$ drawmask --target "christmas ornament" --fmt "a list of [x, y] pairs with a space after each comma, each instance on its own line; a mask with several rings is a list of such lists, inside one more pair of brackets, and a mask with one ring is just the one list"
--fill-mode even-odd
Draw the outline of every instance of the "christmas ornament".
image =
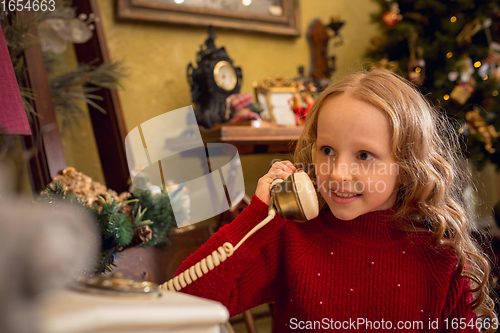
[[410, 59], [409, 63], [408, 64], [408, 68], [409, 80], [413, 83], [419, 85], [423, 84], [423, 83], [425, 79], [424, 71], [425, 61], [422, 59], [418, 60], [414, 58], [415, 59]]
[[485, 144], [485, 148], [488, 152], [492, 154], [496, 151], [492, 144], [492, 140], [497, 138], [500, 136], [495, 129], [494, 125], [488, 125], [482, 116], [478, 107], [474, 105], [473, 111], [470, 111], [465, 114], [466, 124], [468, 130], [471, 135], [477, 135], [481, 141]]
[[462, 45], [466, 43], [472, 43], [472, 37], [480, 31], [483, 27], [483, 25], [479, 19], [480, 18], [476, 18], [475, 20], [466, 24], [461, 32], [457, 35], [456, 40], [459, 45]]
[[408, 63], [408, 72], [409, 80], [413, 83], [418, 85], [422, 85], [425, 79], [425, 62], [422, 58], [423, 54], [423, 49], [420, 47], [416, 48], [415, 46], [418, 35], [415, 31], [409, 41], [410, 55], [410, 59]]
[[490, 70], [490, 68], [489, 64], [485, 63], [478, 68], [477, 72], [480, 77], [483, 78], [487, 77]]
[[314, 100], [313, 96], [317, 91], [316, 87], [312, 83], [308, 83], [306, 86], [306, 87], [305, 91], [302, 91], [302, 94], [301, 94], [304, 101], [308, 106], [309, 108], [313, 105], [315, 100]]
[[500, 81], [500, 67], [492, 67], [490, 71], [490, 77], [496, 81]]
[[492, 53], [495, 52], [500, 52], [500, 43], [498, 43], [494, 41], [493, 41], [489, 43], [490, 52]]
[[488, 57], [486, 58], [485, 63], [496, 66], [500, 65], [500, 55], [498, 52], [492, 51], [490, 49], [490, 53]]
[[471, 77], [474, 73], [475, 72], [472, 60], [469, 56], [458, 61], [457, 64], [458, 70], [460, 74], [460, 81], [466, 83], [470, 81]]
[[451, 93], [450, 94], [450, 98], [457, 102], [461, 105], [464, 105], [470, 97], [474, 91], [474, 89], [470, 84], [461, 82], [459, 85], [455, 86]]
[[490, 54], [485, 60], [485, 64], [482, 66], [488, 66], [489, 68], [489, 77], [490, 77], [496, 81], [500, 81], [500, 54], [496, 51], [493, 50], [490, 44]]
[[394, 26], [399, 22], [402, 20], [402, 16], [400, 13], [399, 4], [395, 2], [391, 4], [389, 11], [386, 12], [382, 17], [383, 20], [388, 28], [392, 28]]
[[313, 83], [309, 83], [304, 91], [301, 91], [301, 96], [306, 106], [304, 113], [305, 116], [303, 120], [305, 123], [305, 118], [309, 112], [315, 101], [313, 97], [313, 94], [317, 92], [317, 90]]
[[372, 69], [374, 67], [380, 66], [380, 67], [388, 69], [393, 72], [397, 71], [399, 66], [399, 62], [397, 61], [390, 61], [386, 58], [382, 58], [377, 64], [372, 65]]
[[387, 41], [387, 37], [384, 35], [375, 35], [377, 36], [372, 36], [370, 39], [370, 45], [369, 47], [370, 51], [375, 52], [379, 52], [377, 51], [382, 50]]
[[448, 77], [449, 81], [454, 82], [458, 79], [459, 74], [458, 71], [452, 71], [448, 73]]
[[314, 99], [311, 94], [317, 91], [317, 90], [313, 83], [309, 83], [306, 88], [302, 83], [298, 83], [297, 92], [289, 99], [289, 104], [292, 110], [296, 116], [296, 124], [299, 126], [304, 124], [306, 118], [309, 111], [314, 103]]

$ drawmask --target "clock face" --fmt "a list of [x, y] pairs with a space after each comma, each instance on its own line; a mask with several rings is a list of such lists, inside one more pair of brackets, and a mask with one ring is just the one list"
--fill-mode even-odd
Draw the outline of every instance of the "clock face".
[[234, 89], [237, 83], [237, 76], [235, 71], [233, 67], [229, 62], [225, 61], [220, 61], [215, 65], [213, 74], [215, 81], [218, 87], [226, 91], [230, 91]]

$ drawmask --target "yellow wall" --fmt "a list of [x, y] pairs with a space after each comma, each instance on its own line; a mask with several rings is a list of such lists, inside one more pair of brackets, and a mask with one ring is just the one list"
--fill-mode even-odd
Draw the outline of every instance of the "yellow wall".
[[[119, 22], [114, 19], [115, 1], [99, 0], [99, 5], [110, 54], [113, 59], [121, 60], [128, 69], [128, 77], [123, 83], [125, 88], [119, 93], [128, 130], [157, 115], [191, 104], [190, 90], [186, 77], [186, 67], [190, 61], [196, 66], [195, 55], [207, 37], [207, 29], [203, 27], [195, 27], [165, 24], [154, 24], [138, 22]], [[300, 2], [301, 24], [301, 38], [295, 38], [216, 29], [216, 47], [224, 46], [236, 66], [242, 67], [244, 83], [240, 92], [252, 92], [251, 85], [252, 81], [258, 81], [272, 75], [291, 77], [297, 76], [297, 66], [302, 65], [309, 69], [309, 50], [305, 35], [308, 25], [317, 17], [324, 23], [328, 23], [331, 16], [338, 16], [347, 22], [341, 31], [344, 36], [344, 45], [335, 49], [339, 70], [352, 67], [369, 44], [373, 29], [369, 22], [369, 15], [377, 10], [377, 4], [371, 0], [343, 1], [309, 0]]]
[[[121, 60], [128, 70], [128, 77], [122, 82], [124, 87], [119, 93], [128, 132], [143, 122], [163, 113], [191, 104], [190, 90], [186, 78], [186, 67], [190, 61], [196, 66], [195, 57], [196, 53], [207, 37], [207, 29], [203, 27], [195, 27], [164, 24], [155, 24], [136, 22], [117, 22], [114, 17], [114, 0], [98, 0], [101, 16], [111, 57], [116, 60]], [[369, 44], [370, 37], [376, 34], [376, 27], [370, 23], [370, 14], [379, 11], [376, 3], [371, 0], [309, 0], [300, 2], [301, 36], [297, 38], [216, 29], [216, 47], [224, 46], [236, 65], [242, 68], [244, 81], [241, 91], [252, 93], [251, 81], [258, 81], [273, 75], [296, 77], [298, 65], [304, 65], [308, 72], [310, 62], [308, 45], [305, 35], [308, 26], [315, 18], [319, 18], [323, 23], [327, 23], [331, 16], [338, 16], [347, 23], [341, 30], [345, 44], [329, 51], [337, 56], [337, 77], [358, 67], [360, 58]], [[103, 177], [89, 119], [82, 119], [82, 131], [66, 133], [64, 138], [64, 146], [68, 163], [99, 181], [103, 182]], [[247, 194], [251, 195], [254, 191], [258, 178], [267, 172], [274, 158], [291, 158], [284, 154], [280, 155], [263, 154], [241, 156]], [[497, 182], [491, 180], [496, 172], [490, 168], [477, 175], [479, 195], [478, 214], [483, 215], [491, 210], [491, 206], [499, 200], [495, 186], [500, 180], [500, 175], [496, 176]]]
[[[175, 25], [116, 21], [114, 17], [114, 1], [100, 0], [99, 5], [110, 54], [113, 59], [122, 61], [129, 75], [123, 82], [124, 88], [119, 93], [128, 132], [145, 121], [163, 113], [191, 104], [190, 90], [186, 77], [186, 66], [191, 62], [196, 66], [196, 53], [207, 37], [207, 28]], [[345, 44], [329, 51], [336, 55], [338, 72], [348, 71], [357, 65], [360, 58], [369, 44], [370, 37], [375, 34], [374, 29], [370, 22], [370, 14], [378, 10], [376, 3], [371, 0], [343, 1], [309, 0], [300, 2], [301, 36], [298, 38], [215, 29], [217, 47], [224, 46], [235, 65], [241, 67], [243, 72], [243, 84], [241, 92], [252, 93], [252, 83], [273, 75], [296, 77], [298, 66], [303, 65], [308, 72], [310, 65], [309, 48], [305, 34], [310, 23], [317, 17], [326, 25], [332, 16], [338, 16], [347, 23], [341, 30]], [[291, 158], [286, 155], [276, 155], [265, 154], [241, 156], [247, 194], [251, 195], [254, 191], [258, 178], [268, 171], [272, 158]]]
[[[61, 139], [67, 164], [69, 166], [75, 167], [79, 171], [90, 177], [95, 181], [105, 184], [104, 175], [101, 166], [100, 159], [87, 105], [82, 100], [78, 105], [84, 113], [78, 120], [76, 124], [69, 126], [63, 124], [64, 116], [57, 115], [58, 123], [61, 135]], [[78, 65], [75, 52], [73, 47], [68, 47], [63, 57], [64, 61], [61, 70], [68, 70], [74, 68]]]

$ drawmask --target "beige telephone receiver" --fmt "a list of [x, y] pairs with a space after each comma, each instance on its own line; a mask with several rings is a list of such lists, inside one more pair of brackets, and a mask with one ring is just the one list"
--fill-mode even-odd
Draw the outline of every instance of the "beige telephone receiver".
[[159, 289], [165, 289], [169, 291], [178, 291], [190, 284], [222, 263], [229, 257], [242, 245], [244, 241], [274, 218], [277, 212], [281, 216], [287, 219], [291, 219], [302, 222], [315, 218], [319, 213], [319, 207], [315, 188], [306, 172], [296, 172], [284, 180], [278, 179], [271, 184], [271, 201], [269, 205], [269, 215], [261, 222], [245, 235], [235, 247], [228, 241], [211, 254], [172, 279], [160, 285]]
[[287, 178], [285, 180], [277, 179], [271, 184], [271, 200], [270, 207], [273, 206], [279, 215], [287, 219], [291, 219], [300, 222], [304, 222], [315, 218], [319, 214], [318, 201], [316, 191], [312, 182], [306, 172], [297, 172], [292, 174]]

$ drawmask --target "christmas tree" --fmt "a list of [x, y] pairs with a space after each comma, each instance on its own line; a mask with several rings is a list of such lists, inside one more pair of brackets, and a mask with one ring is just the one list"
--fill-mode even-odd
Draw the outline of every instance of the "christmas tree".
[[499, 41], [500, 9], [495, 0], [443, 0], [439, 1], [427, 0], [401, 0], [397, 1], [373, 0], [380, 4], [381, 11], [373, 16], [373, 20], [381, 25], [380, 35], [373, 37], [367, 56], [371, 59], [403, 76], [415, 84], [434, 106], [442, 109], [457, 126], [456, 130], [462, 135], [465, 154], [479, 170], [488, 160], [500, 167], [500, 98], [498, 94], [500, 87], [500, 45]]

